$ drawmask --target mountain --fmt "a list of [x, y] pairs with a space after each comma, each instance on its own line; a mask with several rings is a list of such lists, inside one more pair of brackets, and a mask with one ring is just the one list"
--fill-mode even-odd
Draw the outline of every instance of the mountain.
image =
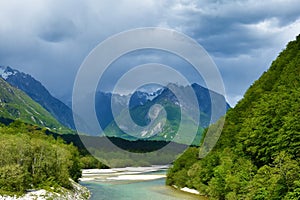
[[[129, 101], [129, 111], [121, 110], [114, 120], [105, 128], [105, 136], [118, 137], [129, 140], [142, 139], [160, 141], [172, 141], [184, 144], [191, 144], [198, 145], [204, 128], [208, 126], [210, 122], [214, 122], [226, 113], [223, 113], [230, 107], [226, 103], [226, 109], [221, 114], [222, 108], [211, 120], [211, 95], [214, 99], [214, 101], [225, 101], [224, 97], [197, 84], [192, 84], [192, 86], [181, 86], [174, 84], [169, 84], [166, 88], [162, 88], [153, 93], [148, 94], [144, 92], [138, 91], [134, 93]], [[198, 101], [199, 105], [197, 105], [191, 100], [189, 92], [194, 92]], [[195, 140], [191, 141], [192, 134], [197, 132]], [[179, 102], [178, 98], [183, 99], [186, 101]], [[196, 124], [200, 119], [200, 127]], [[199, 109], [199, 115], [194, 111]], [[129, 114], [134, 123], [129, 120]], [[179, 96], [177, 98], [173, 92], [174, 92]], [[160, 107], [154, 105], [161, 105], [164, 109]], [[122, 126], [122, 130], [118, 128]], [[178, 128], [181, 124], [181, 129]]]
[[33, 77], [29, 75], [9, 67], [4, 67], [0, 66], [0, 76], [5, 80], [11, 85], [23, 91], [35, 101], [39, 103], [42, 106], [49, 112], [62, 124], [69, 128], [76, 129], [73, 121], [73, 117], [72, 110], [62, 102], [51, 95], [47, 89], [38, 81], [33, 78]]
[[54, 130], [65, 130], [66, 128], [61, 124], [46, 110], [22, 91], [18, 89], [13, 87], [1, 78], [0, 79], [0, 117], [3, 119], [13, 119], [11, 120], [19, 119], [19, 120], [27, 123], [32, 124], [38, 125], [42, 127], [47, 127]]
[[[187, 187], [197, 189], [201, 194], [210, 196], [213, 199], [299, 199], [300, 193], [300, 125], [299, 121], [300, 117], [300, 34], [295, 40], [289, 43], [272, 64], [268, 71], [263, 74], [246, 92], [243, 99], [232, 109], [227, 112], [226, 119], [221, 136], [213, 150], [205, 157], [198, 157], [207, 151], [207, 147], [205, 143], [199, 148], [190, 148], [174, 162], [173, 167], [169, 170], [167, 180], [167, 185], [176, 185], [179, 187]], [[206, 138], [213, 139], [214, 135], [207, 133]], [[219, 129], [218, 122], [210, 127]]]
[[151, 101], [162, 94], [165, 90], [165, 88], [160, 88], [153, 92], [143, 91], [138, 90], [135, 92], [133, 94], [130, 98], [129, 105], [130, 108], [135, 108], [133, 107], [141, 106], [148, 102], [149, 101]]
[[[215, 122], [221, 117], [225, 114], [223, 108], [218, 109], [213, 117], [211, 111], [212, 102], [218, 105], [222, 105], [222, 102], [226, 102], [226, 110], [230, 108], [229, 104], [225, 101], [225, 97], [198, 84], [194, 83], [190, 86], [182, 86], [175, 84], [169, 84], [161, 93], [161, 94], [154, 98], [152, 102], [158, 104], [162, 102], [173, 102], [173, 104], [180, 104], [181, 109], [183, 109], [187, 113], [192, 116], [193, 120], [198, 120], [199, 116], [193, 116], [195, 110], [200, 110], [200, 126], [206, 127], [210, 124]], [[198, 105], [192, 102], [189, 92], [190, 88], [192, 92], [193, 91], [197, 99]], [[185, 100], [180, 103], [173, 92], [174, 90], [181, 98]], [[171, 90], [167, 88], [173, 89]]]
[[[137, 106], [141, 106], [145, 104], [147, 101], [151, 101], [152, 100], [159, 95], [160, 95], [163, 90], [164, 89], [160, 89], [158, 90], [150, 93], [146, 91], [138, 91], [140, 90], [135, 91], [132, 95], [122, 95], [114, 93], [98, 91], [97, 90], [95, 100], [96, 104], [95, 107], [97, 116], [101, 127], [104, 129], [112, 122], [114, 118], [113, 115], [111, 108], [111, 104], [114, 105], [115, 115], [119, 115], [123, 109], [128, 107], [133, 108]], [[86, 98], [92, 98], [92, 94], [91, 96]]]
[[[118, 112], [116, 113], [119, 114], [120, 113], [122, 108], [127, 105], [127, 102], [129, 97], [125, 95], [113, 94], [108, 92], [104, 92], [98, 91], [96, 94], [95, 100], [96, 104], [95, 106], [96, 112], [100, 126], [104, 129], [113, 121], [113, 114], [111, 108], [111, 103], [112, 101], [115, 107], [115, 108]], [[86, 98], [90, 98], [92, 97], [88, 97]]]

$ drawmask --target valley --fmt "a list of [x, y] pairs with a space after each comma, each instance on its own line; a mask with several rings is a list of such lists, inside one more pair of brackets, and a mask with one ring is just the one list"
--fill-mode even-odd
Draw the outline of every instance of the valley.
[[197, 200], [300, 200], [300, 11], [299, 0], [282, 1], [278, 0], [254, 1], [250, 0], [208, 1], [183, 0], [111, 1], [61, 1], [12, 0], [0, 2], [0, 200]]

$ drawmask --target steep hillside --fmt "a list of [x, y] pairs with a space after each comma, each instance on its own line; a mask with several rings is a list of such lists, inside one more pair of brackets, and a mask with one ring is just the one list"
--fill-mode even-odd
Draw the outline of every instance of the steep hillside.
[[64, 130], [66, 129], [47, 111], [41, 106], [20, 90], [13, 87], [1, 78], [0, 79], [0, 117], [4, 118], [13, 119], [18, 119], [24, 122], [50, 128], [56, 130]]
[[[272, 64], [269, 70], [262, 75], [248, 90], [245, 94], [243, 99], [237, 104], [235, 108], [227, 112], [225, 124], [220, 138], [217, 144], [213, 150], [209, 155], [202, 159], [197, 159], [200, 152], [206, 149], [202, 146], [200, 149], [194, 148], [188, 150], [175, 162], [173, 167], [169, 171], [167, 180], [167, 184], [171, 185], [175, 184], [181, 187], [187, 186], [198, 190], [203, 194], [208, 195], [213, 199], [299, 199], [300, 193], [300, 121], [300, 34], [296, 40], [289, 43], [285, 49]], [[193, 161], [185, 162], [189, 159]]]
[[23, 91], [35, 101], [39, 103], [43, 107], [55, 117], [59, 122], [67, 127], [74, 129], [75, 127], [73, 120], [72, 110], [62, 102], [51, 95], [47, 89], [38, 81], [33, 78], [33, 77], [29, 75], [9, 67], [0, 67], [0, 76], [13, 86]]

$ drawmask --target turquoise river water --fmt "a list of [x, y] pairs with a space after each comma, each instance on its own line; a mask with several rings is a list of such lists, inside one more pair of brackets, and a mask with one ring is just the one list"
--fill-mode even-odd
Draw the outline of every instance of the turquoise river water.
[[180, 200], [193, 200], [198, 199], [202, 200], [206, 199], [198, 195], [191, 194], [177, 190], [171, 187], [165, 185], [165, 178], [166, 170], [163, 168], [155, 167], [153, 168], [124, 168], [105, 170], [87, 170], [83, 172], [83, 178], [80, 183], [88, 188], [92, 193], [91, 200]]

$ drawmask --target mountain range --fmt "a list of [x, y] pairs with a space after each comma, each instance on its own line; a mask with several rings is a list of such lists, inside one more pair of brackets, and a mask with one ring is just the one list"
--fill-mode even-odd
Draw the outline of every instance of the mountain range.
[[[105, 136], [118, 137], [129, 140], [135, 140], [140, 137], [139, 134], [143, 135], [142, 139], [171, 141], [179, 127], [181, 112], [183, 112], [183, 126], [186, 131], [192, 130], [192, 127], [197, 126], [197, 121], [200, 117], [200, 127], [196, 142], [199, 143], [203, 129], [216, 120], [225, 114], [220, 111], [211, 119], [211, 97], [216, 101], [225, 101], [223, 96], [194, 83], [190, 86], [181, 86], [174, 84], [170, 84], [166, 87], [162, 87], [154, 91], [148, 92], [144, 90], [137, 90], [132, 94], [126, 95], [114, 94], [107, 92], [97, 91], [95, 97], [96, 103], [95, 107], [100, 126], [105, 130]], [[61, 101], [51, 95], [47, 89], [38, 81], [30, 75], [8, 67], [0, 67], [0, 77], [12, 86], [22, 91], [28, 95], [31, 99], [39, 104], [53, 116], [61, 124], [57, 124], [58, 127], [64, 126], [70, 128], [75, 129], [73, 118], [72, 110]], [[116, 124], [115, 119], [125, 119], [124, 112], [124, 108], [129, 108], [130, 114], [135, 123], [141, 126], [148, 126], [146, 130], [142, 133], [134, 133], [136, 136], [125, 134]], [[167, 112], [167, 122], [163, 127], [159, 117], [149, 125], [150, 120], [148, 114], [149, 109], [156, 104], [164, 105]], [[200, 105], [196, 105], [190, 102], [180, 102], [174, 94], [174, 91], [181, 96], [186, 96], [189, 89], [193, 90]], [[195, 109], [200, 109], [200, 116], [194, 114]], [[111, 105], [114, 105], [115, 116], [113, 116]], [[93, 98], [92, 94], [83, 98]], [[184, 138], [180, 143], [187, 143]], [[100, 133], [88, 133], [92, 135], [97, 135]], [[33, 122], [26, 118], [24, 121], [29, 122]], [[226, 104], [226, 110], [230, 107]], [[43, 125], [37, 122], [33, 124]], [[173, 92], [169, 89], [172, 88]], [[161, 114], [159, 112], [157, 116]], [[189, 98], [184, 98], [188, 100]]]
[[[136, 90], [133, 94], [125, 95], [113, 94], [108, 92], [104, 92], [98, 91], [96, 94], [96, 112], [99, 119], [106, 117], [105, 121], [101, 124], [103, 129], [107, 128], [105, 127], [113, 120], [112, 113], [108, 111], [111, 110], [111, 102], [115, 106], [116, 114], [120, 114], [123, 107], [128, 107], [131, 109], [135, 108], [139, 106], [143, 106], [148, 103], [153, 104], [162, 102], [166, 101], [171, 102], [174, 104], [179, 104], [179, 100], [177, 99], [175, 95], [169, 88], [171, 88], [175, 91], [182, 96], [186, 95], [189, 88], [190, 87], [195, 93], [199, 106], [196, 105], [190, 102], [181, 102], [181, 107], [185, 110], [192, 111], [198, 107], [202, 114], [206, 115], [206, 119], [202, 119], [201, 125], [205, 127], [210, 124], [211, 110], [211, 99], [213, 99], [217, 102], [225, 101], [223, 96], [208, 89], [196, 83], [194, 83], [190, 86], [182, 86], [170, 83], [167, 87], [162, 87], [156, 91], [149, 93], [144, 91]], [[221, 110], [217, 111], [211, 122], [214, 122], [219, 119], [219, 117], [224, 115]], [[226, 103], [226, 110], [230, 109], [230, 105]], [[186, 97], [185, 100], [189, 100]]]
[[73, 121], [73, 117], [72, 110], [62, 102], [56, 98], [52, 96], [49, 92], [40, 82], [35, 79], [30, 75], [11, 68], [7, 67], [0, 66], [0, 76], [7, 82], [14, 87], [18, 88], [24, 92], [43, 107], [55, 117], [60, 123], [69, 128], [76, 129]]

